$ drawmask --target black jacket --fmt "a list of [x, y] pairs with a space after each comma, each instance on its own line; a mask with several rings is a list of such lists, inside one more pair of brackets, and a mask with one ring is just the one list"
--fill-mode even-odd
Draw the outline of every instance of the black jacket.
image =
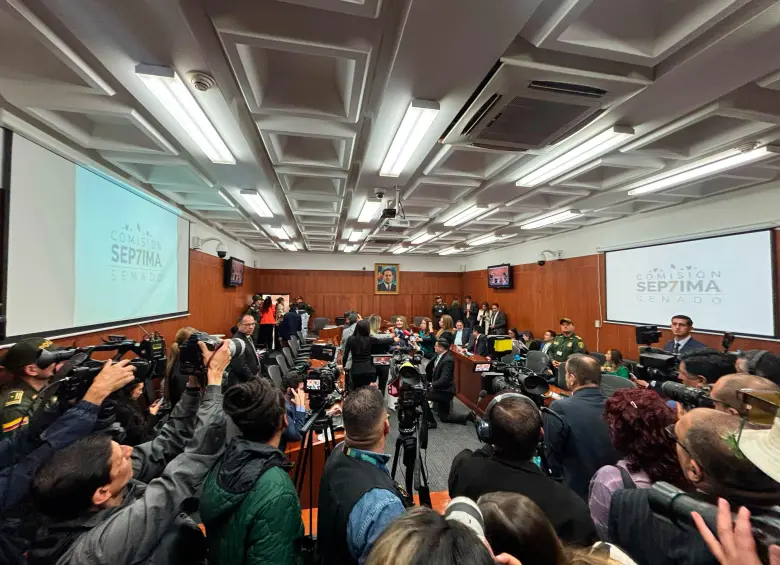
[[375, 374], [376, 370], [371, 355], [371, 346], [372, 338], [362, 338], [353, 334], [347, 340], [342, 361], [343, 366], [347, 366], [347, 361], [351, 355], [352, 360], [351, 369], [351, 373], [356, 375]]
[[456, 389], [454, 375], [454, 361], [453, 354], [447, 350], [442, 356], [438, 364], [436, 366], [436, 356], [429, 362], [426, 368], [426, 375], [434, 390], [449, 392], [455, 395]]
[[461, 310], [463, 314], [463, 318], [464, 324], [468, 327], [473, 327], [477, 322], [478, 307], [476, 303], [472, 302], [468, 308], [464, 302]]
[[649, 504], [650, 489], [617, 490], [612, 497], [609, 515], [609, 530], [608, 541], [617, 545], [627, 553], [639, 565], [716, 565], [717, 561], [709, 551], [703, 539], [695, 528], [679, 526], [653, 514]]
[[292, 336], [296, 335], [297, 331], [302, 330], [302, 317], [295, 311], [290, 309], [283, 317], [278, 329], [279, 336], [283, 339], [287, 340]]
[[450, 471], [448, 484], [450, 497], [466, 496], [475, 501], [483, 494], [501, 491], [519, 493], [529, 498], [541, 508], [563, 541], [578, 545], [589, 545], [596, 541], [596, 533], [587, 504], [570, 489], [545, 475], [541, 471], [533, 462], [507, 459], [493, 453], [492, 447], [485, 447], [476, 451], [464, 450], [455, 457]]
[[612, 445], [608, 427], [603, 418], [606, 397], [599, 388], [582, 388], [574, 392], [572, 396], [552, 402], [549, 409], [556, 414], [545, 414], [544, 423], [544, 440], [550, 452], [549, 462], [552, 468], [563, 474], [565, 484], [584, 499], [588, 499], [589, 484], [591, 479], [602, 466], [615, 464], [621, 458]]
[[229, 380], [230, 384], [234, 384], [242, 382], [246, 382], [259, 374], [260, 366], [255, 347], [251, 338], [240, 332], [237, 332], [234, 337], [245, 342], [244, 354], [240, 355], [236, 355], [231, 361], [229, 367]]
[[487, 337], [483, 334], [479, 334], [478, 338], [476, 341], [472, 332], [467, 347], [467, 352], [478, 354], [476, 355], [486, 356], [488, 352]]
[[463, 310], [459, 307], [451, 307], [449, 310], [449, 314], [453, 321], [453, 325], [458, 321], [464, 321], [463, 314]]
[[506, 314], [499, 310], [497, 313], [493, 314], [493, 318], [491, 320], [490, 335], [507, 335], [507, 321]]

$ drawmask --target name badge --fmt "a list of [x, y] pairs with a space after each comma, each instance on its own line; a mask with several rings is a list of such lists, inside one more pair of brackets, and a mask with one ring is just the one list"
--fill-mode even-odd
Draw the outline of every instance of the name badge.
[[563, 352], [559, 350], [556, 354], [559, 356], [561, 356]]

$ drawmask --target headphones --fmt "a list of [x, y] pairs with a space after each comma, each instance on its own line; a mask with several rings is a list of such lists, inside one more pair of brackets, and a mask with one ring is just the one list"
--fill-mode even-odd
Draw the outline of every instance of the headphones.
[[492, 444], [492, 434], [490, 420], [490, 416], [496, 404], [506, 399], [514, 398], [518, 398], [532, 406], [540, 414], [540, 410], [530, 398], [522, 394], [513, 392], [509, 392], [495, 396], [488, 405], [484, 414], [484, 418], [478, 418], [475, 424], [477, 437], [482, 443]]
[[747, 366], [749, 374], [756, 375], [756, 368], [763, 356], [767, 354], [767, 350], [758, 350], [749, 355], [745, 356], [748, 364]]

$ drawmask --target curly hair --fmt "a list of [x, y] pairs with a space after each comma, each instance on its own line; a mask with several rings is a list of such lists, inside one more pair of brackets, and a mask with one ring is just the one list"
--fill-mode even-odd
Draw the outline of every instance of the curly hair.
[[677, 417], [656, 392], [640, 388], [634, 389], [624, 388], [616, 391], [607, 401], [605, 405], [604, 418], [608, 424], [613, 445], [619, 451], [624, 454], [630, 471], [635, 472], [642, 470], [648, 475], [652, 482], [665, 481], [678, 486], [687, 485], [678, 461], [674, 441], [664, 433], [664, 428], [676, 422]]

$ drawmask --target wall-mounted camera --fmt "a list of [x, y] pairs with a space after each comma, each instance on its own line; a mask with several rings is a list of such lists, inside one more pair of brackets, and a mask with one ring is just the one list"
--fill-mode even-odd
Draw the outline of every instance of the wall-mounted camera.
[[228, 256], [228, 248], [221, 239], [215, 237], [203, 239], [195, 236], [191, 237], [191, 248], [197, 250], [203, 249], [207, 243], [216, 242], [216, 253], [219, 258], [223, 259]]
[[543, 250], [538, 257], [537, 263], [539, 266], [543, 266], [546, 264], [548, 256], [552, 259], [561, 259], [562, 255], [562, 250], [553, 251], [551, 250]]
[[374, 194], [376, 198], [383, 199], [385, 195], [385, 189], [380, 188], [376, 188], [375, 190], [374, 188]]
[[216, 248], [216, 252], [219, 258], [226, 258], [228, 252], [227, 247], [224, 243], [220, 242], [218, 244]]

